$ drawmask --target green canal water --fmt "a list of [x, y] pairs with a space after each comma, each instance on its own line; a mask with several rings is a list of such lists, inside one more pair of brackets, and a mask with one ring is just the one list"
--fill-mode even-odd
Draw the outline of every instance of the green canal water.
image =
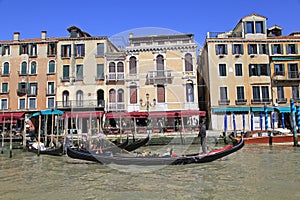
[[[179, 166], [149, 167], [125, 166], [106, 166], [78, 160], [74, 160], [66, 156], [56, 157], [44, 155], [38, 156], [32, 153], [14, 150], [13, 157], [9, 159], [9, 150], [0, 155], [0, 200], [23, 199], [37, 200], [62, 199], [114, 199], [118, 200], [131, 199], [208, 199], [300, 199], [300, 148], [289, 146], [245, 146], [243, 149], [223, 159], [210, 163]], [[199, 146], [194, 146], [193, 149], [199, 149]], [[150, 147], [154, 152], [156, 147]]]

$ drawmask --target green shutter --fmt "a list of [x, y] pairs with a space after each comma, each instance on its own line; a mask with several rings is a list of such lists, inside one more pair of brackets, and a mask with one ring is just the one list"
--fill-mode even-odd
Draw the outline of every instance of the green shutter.
[[22, 46], [24, 45], [20, 44], [19, 49], [19, 55], [23, 54], [22, 53]]
[[228, 54], [227, 45], [228, 44], [223, 45], [225, 46], [225, 54], [227, 55]]
[[271, 50], [272, 48], [271, 53], [272, 54], [274, 55], [274, 44], [271, 44]]
[[103, 79], [104, 77], [104, 65], [102, 64], [97, 64], [97, 79]]
[[295, 44], [295, 54], [298, 54], [298, 46], [299, 45]]
[[241, 46], [241, 55], [245, 54], [244, 53], [244, 45], [243, 44], [239, 45]]
[[283, 54], [283, 46], [284, 45], [280, 44], [280, 50], [281, 52], [279, 53]]
[[0, 46], [2, 49], [2, 57], [5, 53], [5, 49], [4, 46]]

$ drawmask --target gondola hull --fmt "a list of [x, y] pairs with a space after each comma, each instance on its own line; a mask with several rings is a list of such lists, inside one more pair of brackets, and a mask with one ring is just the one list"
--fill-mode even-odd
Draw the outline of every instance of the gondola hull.
[[235, 145], [228, 145], [227, 147], [217, 150], [215, 150], [205, 154], [192, 154], [180, 156], [172, 157], [174, 156], [157, 157], [159, 156], [145, 156], [147, 157], [141, 156], [134, 157], [128, 156], [112, 156], [78, 151], [67, 146], [67, 155], [72, 158], [94, 161], [103, 164], [131, 165], [145, 165], [143, 166], [150, 165], [183, 165], [187, 164], [200, 163], [211, 162], [233, 153], [241, 149], [244, 145], [244, 140], [242, 139]]
[[145, 139], [139, 140], [136, 141], [132, 143], [127, 145], [124, 149], [130, 152], [131, 151], [133, 151], [147, 144], [150, 139], [150, 138], [149, 134]]
[[[63, 145], [58, 146], [60, 147], [47, 147], [46, 149], [42, 150], [39, 151], [40, 154], [43, 154], [55, 156], [62, 156], [64, 153]], [[38, 149], [37, 149], [33, 147], [29, 147], [27, 148], [29, 152], [32, 152], [38, 154]]]

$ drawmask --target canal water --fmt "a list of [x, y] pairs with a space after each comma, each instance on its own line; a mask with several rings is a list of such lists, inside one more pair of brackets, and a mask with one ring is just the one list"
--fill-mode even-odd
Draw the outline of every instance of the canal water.
[[106, 166], [78, 160], [74, 160], [66, 156], [56, 157], [44, 155], [38, 156], [32, 153], [17, 150], [13, 150], [13, 158], [9, 158], [9, 152], [0, 155], [0, 199], [6, 200], [15, 199], [45, 200], [56, 199], [125, 199], [214, 199], [300, 199], [300, 148], [289, 146], [246, 146], [243, 149], [223, 159], [209, 163], [180, 166], [146, 167], [128, 166], [124, 167], [116, 166]]

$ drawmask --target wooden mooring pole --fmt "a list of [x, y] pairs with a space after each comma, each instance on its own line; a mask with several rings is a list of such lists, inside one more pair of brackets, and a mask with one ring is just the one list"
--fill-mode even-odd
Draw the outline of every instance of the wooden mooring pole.
[[42, 113], [39, 113], [39, 119], [38, 134], [38, 147], [37, 156], [40, 156], [40, 141], [41, 137], [40, 139], [41, 133], [41, 119]]
[[13, 125], [12, 127], [13, 119], [13, 115], [11, 114], [10, 129], [10, 158], [12, 158], [12, 133], [13, 135], [12, 129]]
[[4, 141], [5, 133], [4, 135], [5, 129], [5, 119], [4, 117], [4, 121], [2, 129], [2, 143], [1, 154], [5, 153], [4, 152]]

